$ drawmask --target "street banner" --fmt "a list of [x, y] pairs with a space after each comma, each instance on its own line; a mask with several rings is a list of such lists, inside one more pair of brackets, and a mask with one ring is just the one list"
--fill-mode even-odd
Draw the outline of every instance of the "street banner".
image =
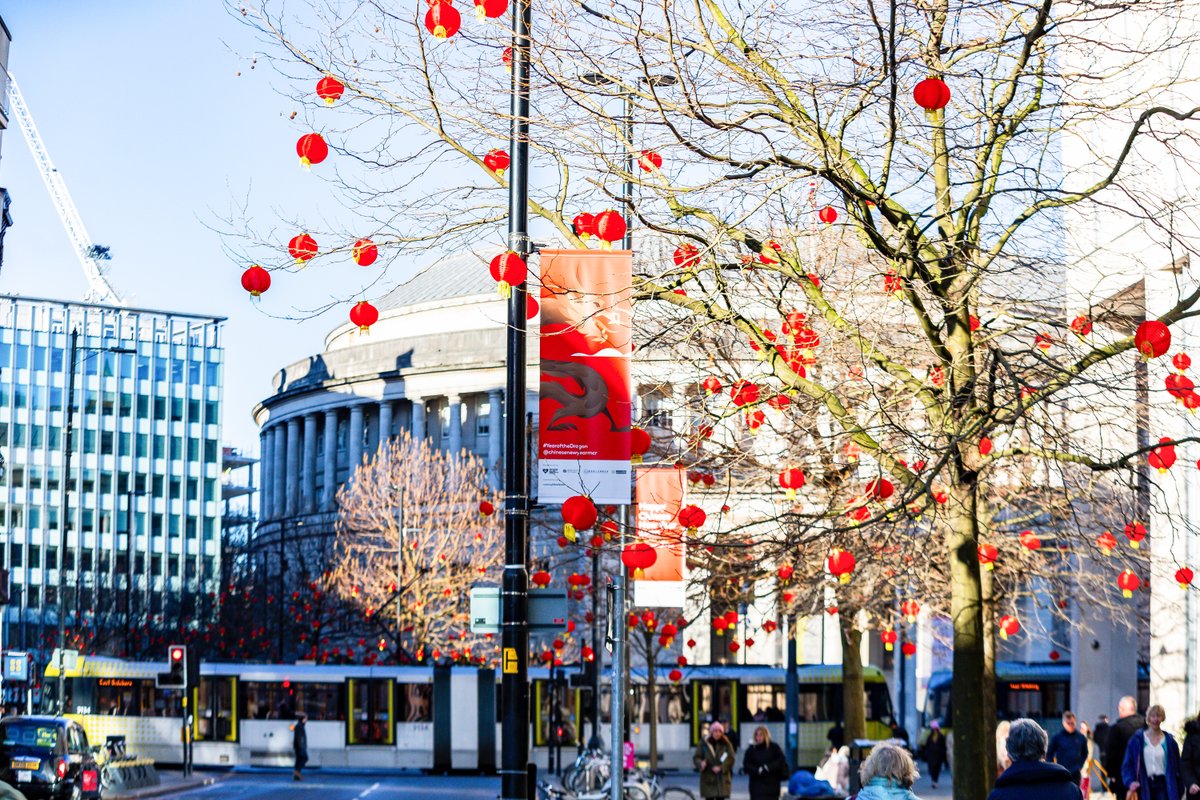
[[685, 470], [670, 468], [645, 468], [636, 470], [636, 532], [637, 538], [655, 547], [658, 555], [654, 565], [644, 571], [644, 575], [634, 581], [635, 605], [645, 607], [683, 607], [685, 596], [685, 532], [677, 517], [684, 501]]
[[541, 250], [539, 439], [538, 444], [538, 502], [555, 505], [574, 495], [587, 495], [596, 504], [630, 504], [630, 434], [632, 410], [630, 363], [632, 348], [632, 251]]

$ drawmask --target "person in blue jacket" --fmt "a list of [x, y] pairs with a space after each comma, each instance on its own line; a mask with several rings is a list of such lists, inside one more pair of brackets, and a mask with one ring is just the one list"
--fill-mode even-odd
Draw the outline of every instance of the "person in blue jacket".
[[1020, 719], [1012, 722], [1005, 743], [1007, 752], [1012, 763], [998, 778], [988, 800], [1082, 800], [1082, 795], [1071, 774], [1065, 767], [1044, 761], [1048, 745], [1048, 735], [1035, 721], [1027, 719]]
[[1136, 732], [1127, 745], [1122, 767], [1122, 781], [1129, 790], [1137, 789], [1140, 800], [1178, 800], [1183, 792], [1180, 752], [1177, 742], [1171, 735], [1160, 728], [1165, 718], [1165, 711], [1161, 705], [1153, 705], [1146, 712], [1146, 728]]

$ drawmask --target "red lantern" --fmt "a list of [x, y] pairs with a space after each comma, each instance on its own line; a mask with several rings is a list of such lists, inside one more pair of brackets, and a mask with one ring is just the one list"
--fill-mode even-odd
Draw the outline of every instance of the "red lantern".
[[711, 396], [721, 392], [722, 386], [720, 379], [714, 376], [707, 376], [701, 384], [706, 396]]
[[378, 310], [369, 301], [360, 301], [350, 310], [349, 317], [350, 321], [359, 328], [360, 333], [368, 333], [371, 326], [375, 324], [378, 320], [379, 314]]
[[296, 144], [296, 152], [300, 159], [301, 166], [308, 170], [312, 164], [318, 164], [324, 161], [328, 155], [328, 147], [321, 134], [313, 132], [300, 137]]
[[1188, 369], [1191, 365], [1191, 359], [1186, 353], [1180, 352], [1173, 357], [1172, 362], [1175, 369], [1182, 373]]
[[916, 644], [912, 642], [904, 642], [901, 649], [904, 657], [910, 657], [916, 654], [917, 650]]
[[773, 620], [767, 620], [763, 622], [762, 627], [763, 631], [769, 634], [774, 632], [778, 627], [777, 623]]
[[1053, 346], [1053, 339], [1047, 334], [1039, 333], [1035, 335], [1034, 346], [1044, 352], [1048, 351]]
[[838, 216], [837, 210], [831, 206], [824, 206], [818, 213], [818, 217], [821, 222], [825, 224], [832, 224], [837, 220]]
[[1138, 576], [1129, 569], [1126, 569], [1118, 576], [1117, 583], [1122, 592], [1123, 596], [1127, 599], [1133, 597], [1133, 592], [1137, 591], [1140, 586], [1141, 582]]
[[242, 286], [252, 297], [256, 298], [260, 296], [270, 288], [271, 280], [269, 272], [257, 264], [252, 266], [245, 270], [241, 278], [241, 282]]
[[595, 657], [594, 650], [590, 647], [585, 645], [581, 647], [581, 654], [582, 660], [589, 663], [594, 661]]
[[780, 487], [784, 489], [788, 500], [795, 500], [797, 491], [805, 485], [806, 480], [803, 470], [797, 467], [788, 467], [781, 471], [778, 476], [778, 482]]
[[777, 575], [781, 583], [786, 584], [790, 579], [794, 573], [794, 568], [789, 565], [785, 565], [778, 568]]
[[306, 233], [302, 233], [292, 238], [289, 242], [288, 251], [292, 258], [294, 258], [297, 264], [303, 264], [313, 258], [317, 253], [318, 249], [318, 245], [315, 239], [310, 235]]
[[834, 576], [842, 583], [849, 583], [851, 574], [856, 565], [856, 560], [853, 554], [847, 551], [835, 547], [831, 552], [827, 559], [827, 566], [830, 573]]
[[662, 157], [654, 151], [646, 150], [642, 150], [638, 162], [641, 169], [646, 172], [656, 172], [660, 170], [663, 162]]
[[657, 560], [657, 550], [652, 546], [644, 542], [634, 542], [624, 548], [621, 558], [624, 566], [632, 570], [634, 579], [642, 579], [645, 570], [653, 566]]
[[978, 449], [980, 455], [984, 457], [988, 456], [991, 452], [993, 448], [993, 444], [989, 437], [984, 436], [980, 438]]
[[914, 87], [913, 94], [914, 102], [927, 112], [935, 112], [945, 108], [951, 98], [951, 93], [947, 84], [939, 78], [931, 77], [921, 81]]
[[894, 492], [894, 485], [888, 480], [882, 477], [868, 482], [865, 489], [866, 493], [874, 500], [878, 502], [883, 502], [892, 496]]
[[1056, 650], [1053, 650], [1049, 652], [1049, 657], [1052, 662], [1057, 662], [1061, 658], [1061, 654]]
[[526, 318], [532, 320], [540, 313], [540, 307], [538, 301], [534, 298], [532, 294], [526, 294]]
[[914, 600], [909, 600], [901, 603], [901, 612], [906, 618], [910, 624], [915, 623], [920, 611], [920, 605]]
[[1141, 541], [1146, 537], [1147, 533], [1145, 526], [1140, 521], [1134, 521], [1126, 524], [1125, 529], [1125, 534], [1129, 540], [1133, 549], [1139, 549]]
[[642, 464], [646, 453], [648, 452], [651, 446], [651, 438], [647, 431], [639, 427], [634, 426], [630, 431], [631, 459], [632, 464]]
[[498, 149], [492, 149], [484, 156], [483, 161], [485, 167], [490, 170], [502, 176], [511, 163], [509, 155], [506, 151]]
[[600, 241], [602, 249], [611, 249], [613, 243], [621, 241], [626, 234], [627, 226], [623, 216], [614, 210], [605, 210], [595, 217], [595, 234]]
[[1038, 550], [1041, 546], [1041, 541], [1032, 530], [1024, 530], [1019, 535], [1019, 540], [1022, 545], [1031, 550]]
[[678, 684], [681, 680], [684, 674], [678, 668], [674, 668], [668, 673], [668, 677], [672, 682]]
[[702, 509], [695, 505], [687, 505], [680, 510], [678, 517], [680, 524], [684, 526], [689, 534], [695, 535], [700, 527], [704, 525], [706, 521], [706, 514]]
[[939, 365], [935, 365], [928, 371], [928, 379], [931, 385], [935, 388], [941, 388], [945, 382], [945, 373], [943, 367]]
[[1194, 576], [1193, 570], [1186, 566], [1183, 566], [1175, 572], [1175, 578], [1181, 589], [1186, 589], [1193, 582]]
[[588, 497], [581, 495], [569, 497], [562, 505], [562, 515], [564, 522], [564, 536], [572, 542], [576, 540], [577, 531], [589, 530], [595, 523], [598, 515], [596, 507]]
[[760, 427], [765, 423], [766, 417], [764, 412], [760, 409], [751, 411], [747, 411], [745, 417], [746, 424], [751, 434], [757, 434]]
[[1006, 640], [1020, 631], [1020, 623], [1016, 617], [1008, 615], [1004, 615], [999, 620], [997, 625], [1001, 638]]
[[1104, 531], [1097, 539], [1097, 545], [1106, 556], [1110, 556], [1113, 551], [1118, 546], [1118, 542], [1114, 536], [1108, 531]]
[[595, 218], [592, 214], [584, 212], [575, 216], [572, 222], [576, 235], [585, 240], [596, 235], [596, 222]]
[[729, 651], [735, 653], [739, 651], [741, 646], [736, 640], [731, 640], [728, 647]]
[[551, 576], [546, 570], [540, 570], [533, 573], [530, 579], [536, 588], [545, 588], [551, 583]]
[[497, 18], [503, 15], [508, 8], [508, 4], [507, 0], [475, 0], [475, 12], [478, 20], [482, 21], [486, 18]]
[[478, 509], [481, 516], [487, 517], [493, 514], [495, 510], [494, 506], [491, 502], [484, 500], [479, 503]]
[[1171, 343], [1171, 332], [1167, 325], [1160, 321], [1148, 320], [1141, 323], [1135, 332], [1134, 339], [1135, 346], [1139, 353], [1146, 359], [1156, 358], [1161, 356], [1169, 350]]
[[889, 629], [881, 632], [880, 637], [884, 645], [886, 650], [890, 652], [894, 649], [894, 645], [898, 639], [898, 634], [893, 630]]
[[994, 545], [985, 543], [978, 546], [978, 558], [981, 565], [987, 570], [993, 570], [995, 562], [998, 558], [998, 550]]
[[1074, 318], [1070, 324], [1071, 331], [1081, 339], [1087, 336], [1092, 332], [1093, 325], [1089, 317], [1080, 315]]
[[1176, 461], [1176, 455], [1173, 440], [1169, 437], [1161, 437], [1159, 446], [1154, 448], [1148, 455], [1147, 459], [1149, 466], [1156, 469], [1161, 474], [1166, 474]]
[[337, 100], [341, 97], [344, 92], [345, 88], [344, 84], [336, 78], [327, 75], [319, 80], [316, 86], [316, 94], [329, 106], [333, 106]]
[[745, 380], [739, 380], [731, 387], [730, 396], [735, 406], [739, 407], [757, 402], [759, 398], [759, 387], [755, 383]]
[[454, 8], [449, 0], [434, 0], [427, 11], [424, 20], [425, 27], [437, 39], [447, 39], [453, 37], [458, 31], [461, 25], [461, 18], [459, 12]]
[[493, 257], [490, 263], [489, 268], [491, 275], [498, 285], [498, 292], [503, 299], [511, 296], [512, 287], [521, 285], [526, 281], [528, 270], [527, 265], [520, 255], [512, 251], [507, 251]]
[[365, 267], [372, 265], [376, 260], [378, 255], [378, 247], [369, 239], [364, 238], [356, 241], [353, 246], [352, 251], [352, 257], [356, 264], [360, 266]]
[[673, 260], [676, 267], [687, 269], [697, 265], [700, 260], [699, 254], [700, 252], [697, 246], [689, 242], [690, 243], [684, 243], [675, 249], [673, 256]]

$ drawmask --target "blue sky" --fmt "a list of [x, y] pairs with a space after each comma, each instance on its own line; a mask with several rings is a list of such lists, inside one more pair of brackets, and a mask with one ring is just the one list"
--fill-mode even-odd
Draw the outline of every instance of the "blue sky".
[[[17, 78], [51, 156], [66, 181], [92, 239], [112, 248], [111, 281], [130, 305], [226, 316], [225, 442], [257, 451], [258, 439], [249, 409], [270, 392], [270, 378], [279, 367], [321, 350], [325, 333], [344, 320], [345, 307], [300, 322], [280, 319], [327, 302], [333, 292], [345, 292], [344, 278], [312, 268], [296, 275], [279, 275], [259, 306], [250, 303], [238, 280], [247, 263], [232, 258], [215, 229], [227, 229], [244, 203], [259, 226], [267, 229], [281, 219], [308, 218], [334, 206], [327, 185], [299, 168], [293, 149], [300, 123], [288, 121], [297, 104], [280, 93], [284, 81], [261, 62], [252, 70], [250, 58], [258, 45], [216, 0], [0, 0], [0, 12], [13, 35], [9, 69]], [[6, 130], [0, 155], [0, 183], [12, 193], [15, 224], [7, 236], [0, 292], [74, 299], [82, 298], [87, 284], [18, 128]]]

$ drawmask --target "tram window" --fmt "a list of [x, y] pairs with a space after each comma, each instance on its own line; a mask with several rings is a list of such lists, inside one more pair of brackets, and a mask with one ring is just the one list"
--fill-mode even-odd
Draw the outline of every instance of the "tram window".
[[865, 710], [867, 719], [881, 721], [885, 719], [890, 722], [894, 716], [890, 695], [887, 685], [883, 683], [868, 683], [865, 688]]
[[245, 718], [250, 719], [293, 719], [298, 710], [304, 710], [311, 721], [335, 721], [344, 719], [341, 703], [339, 699], [341, 684], [292, 683], [285, 681], [280, 683], [272, 682], [246, 682], [246, 703]]
[[730, 682], [722, 682], [716, 685], [716, 692], [712, 683], [704, 683], [700, 685], [700, 707], [699, 712], [705, 721], [720, 719], [732, 720], [732, 688]]
[[691, 722], [692, 713], [690, 696], [686, 686], [680, 685], [658, 685], [656, 689], [656, 701], [658, 720], [659, 724], [682, 724]]
[[786, 687], [782, 685], [745, 685], [744, 690], [745, 706], [743, 712], [743, 719], [750, 719], [756, 722], [783, 722], [785, 717], [783, 710], [786, 706]]
[[[539, 742], [571, 744], [576, 743], [575, 692], [562, 680], [554, 687], [549, 681], [537, 681], [540, 686], [540, 731]], [[557, 705], [557, 714], [553, 711], [552, 704]], [[556, 723], [555, 729], [551, 728], [552, 722]]]
[[432, 720], [432, 684], [397, 684], [397, 696], [399, 705], [397, 711], [397, 718], [399, 722], [415, 723], [420, 722], [428, 722]]
[[154, 681], [150, 680], [119, 678], [101, 678], [96, 680], [96, 714], [120, 716], [140, 716], [143, 687], [147, 685], [152, 689]]

